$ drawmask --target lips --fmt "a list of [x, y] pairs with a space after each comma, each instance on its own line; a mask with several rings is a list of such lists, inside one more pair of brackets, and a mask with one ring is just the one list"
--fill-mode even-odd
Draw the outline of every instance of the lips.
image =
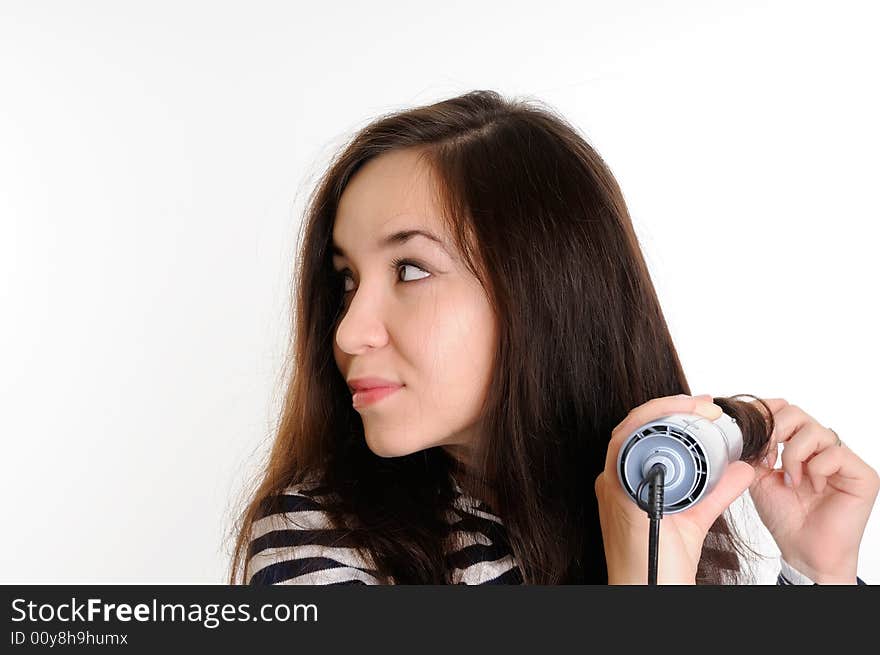
[[374, 403], [394, 393], [402, 388], [403, 384], [392, 380], [376, 376], [365, 376], [347, 380], [350, 389], [353, 395], [352, 404], [355, 409], [360, 408]]
[[375, 387], [356, 391], [353, 395], [352, 406], [357, 409], [362, 408], [377, 402], [395, 393], [401, 389], [403, 385], [393, 385], [395, 386]]
[[373, 376], [354, 378], [348, 380], [348, 386], [353, 393], [372, 389], [383, 388], [400, 388], [403, 384], [387, 379]]

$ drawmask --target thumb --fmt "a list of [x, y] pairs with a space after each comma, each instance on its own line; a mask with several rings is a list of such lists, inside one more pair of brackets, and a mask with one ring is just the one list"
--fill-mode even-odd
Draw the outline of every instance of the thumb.
[[721, 479], [710, 493], [686, 512], [690, 514], [690, 518], [702, 528], [704, 532], [708, 532], [712, 525], [728, 506], [748, 489], [755, 477], [755, 469], [747, 463], [742, 461], [736, 461], [728, 465]]

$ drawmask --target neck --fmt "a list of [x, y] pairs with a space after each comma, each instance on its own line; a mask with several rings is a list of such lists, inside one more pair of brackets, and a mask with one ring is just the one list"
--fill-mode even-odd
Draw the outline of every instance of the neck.
[[497, 498], [494, 487], [474, 463], [478, 458], [473, 447], [463, 444], [447, 444], [442, 447], [453, 461], [453, 475], [464, 493], [486, 504], [494, 511], [498, 508]]
[[464, 469], [454, 471], [454, 476], [460, 487], [465, 494], [486, 504], [494, 512], [498, 509], [497, 497], [494, 490], [483, 478], [479, 477], [471, 470]]

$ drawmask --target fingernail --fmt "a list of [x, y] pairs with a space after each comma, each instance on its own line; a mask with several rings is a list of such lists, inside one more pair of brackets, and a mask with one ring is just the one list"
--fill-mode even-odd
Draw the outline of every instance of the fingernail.
[[723, 411], [721, 407], [711, 402], [697, 401], [695, 408], [695, 412], [708, 416], [714, 416], [715, 419], [723, 413]]
[[793, 487], [792, 480], [792, 479], [788, 472], [784, 472], [784, 484], [789, 487]]

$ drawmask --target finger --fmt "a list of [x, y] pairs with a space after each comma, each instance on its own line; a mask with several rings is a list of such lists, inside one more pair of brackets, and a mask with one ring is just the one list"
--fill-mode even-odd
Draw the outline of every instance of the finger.
[[814, 455], [830, 447], [836, 447], [837, 438], [831, 430], [812, 421], [799, 427], [793, 436], [789, 437], [786, 442], [781, 456], [783, 469], [789, 474], [793, 486], [797, 486], [801, 483], [802, 464]]
[[813, 457], [806, 464], [806, 472], [809, 477], [814, 490], [817, 494], [822, 493], [827, 484], [827, 478], [839, 471], [842, 465], [843, 453], [843, 448], [829, 448]]
[[774, 424], [773, 436], [777, 444], [785, 443], [790, 438], [802, 427], [816, 420], [813, 418], [796, 405], [788, 404], [783, 407], [774, 414]]
[[829, 479], [836, 478], [835, 486], [847, 492], [858, 495], [863, 491], [877, 484], [877, 472], [848, 448], [844, 446], [832, 446], [817, 454], [806, 463], [805, 468], [816, 493], [821, 493], [825, 488]]
[[771, 467], [775, 465], [779, 450], [779, 445], [786, 442], [804, 425], [813, 420], [796, 405], [786, 404], [781, 406], [773, 416], [774, 425], [770, 437], [766, 452]]
[[[770, 411], [774, 414], [790, 403], [781, 398], [770, 398], [768, 399], [761, 399], [768, 407]], [[762, 408], [761, 402], [757, 400], [748, 401], [760, 408]]]
[[747, 463], [742, 461], [735, 461], [728, 465], [721, 479], [709, 494], [683, 513], [696, 522], [704, 532], [708, 532], [712, 525], [721, 513], [749, 487], [755, 478], [755, 469]]
[[627, 437], [640, 426], [644, 424], [670, 414], [679, 413], [697, 413], [711, 420], [717, 419], [722, 414], [722, 409], [713, 403], [706, 403], [708, 394], [698, 397], [682, 394], [674, 396], [669, 396], [652, 399], [630, 411], [620, 424], [613, 430], [606, 455], [605, 470], [612, 470], [616, 467], [616, 463], [620, 448]]
[[[766, 466], [772, 471], [777, 459], [778, 453], [778, 442], [777, 438], [778, 422], [777, 413], [789, 404], [787, 400], [780, 398], [769, 398], [748, 401], [753, 405], [766, 417], [766, 412], [769, 408], [773, 421], [773, 430], [766, 448], [766, 453], [767, 464], [760, 467]], [[759, 475], [763, 475], [763, 472], [759, 471]], [[768, 406], [765, 409], [764, 405]]]

